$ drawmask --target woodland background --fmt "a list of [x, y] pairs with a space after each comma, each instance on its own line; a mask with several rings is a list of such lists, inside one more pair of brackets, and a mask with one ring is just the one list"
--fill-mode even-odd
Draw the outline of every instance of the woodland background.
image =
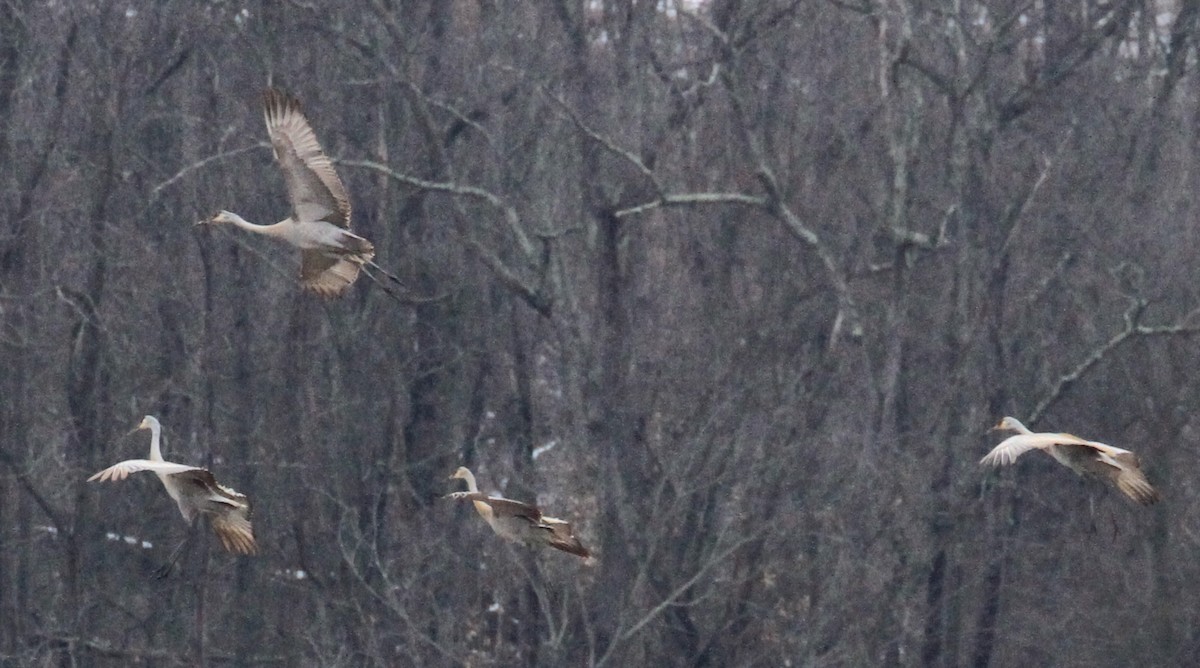
[[[0, 4], [0, 658], [5, 666], [233, 665], [657, 666], [1200, 665], [1200, 373], [1200, 230], [1196, 193], [1199, 1], [661, 0], [241, 2], [9, 0]], [[224, 207], [264, 224], [289, 213], [261, 118], [260, 93], [270, 83], [298, 95], [351, 193], [357, 230], [376, 244], [377, 260], [434, 303], [402, 306], [364, 279], [342, 300], [325, 303], [299, 291], [297, 253], [262, 237], [192, 224]], [[164, 421], [167, 459], [204, 464], [254, 502], [260, 557], [232, 558], [207, 533], [168, 580], [150, 576], [185, 530], [177, 510], [150, 475], [115, 485], [84, 483], [92, 471], [147, 452], [147, 434], [126, 435], [147, 412]], [[1166, 500], [1147, 510], [1035, 453], [997, 475], [977, 463], [999, 437], [985, 431], [1005, 414], [1137, 450]], [[440, 500], [457, 465], [472, 466], [485, 487], [573, 520], [596, 564], [499, 541], [467, 505]]]

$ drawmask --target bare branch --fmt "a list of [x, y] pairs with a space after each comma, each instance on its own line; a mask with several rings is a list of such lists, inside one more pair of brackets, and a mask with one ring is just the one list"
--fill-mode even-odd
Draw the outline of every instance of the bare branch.
[[741, 538], [711, 557], [686, 580], [682, 583], [631, 626], [620, 634], [601, 660], [595, 665], [603, 665], [610, 656], [617, 643], [628, 640], [637, 634], [648, 624], [660, 615], [700, 580], [703, 575], [747, 544], [760, 538], [762, 531]]
[[756, 167], [756, 175], [768, 196], [763, 207], [784, 224], [784, 228], [815, 251], [825, 268], [839, 303], [839, 311], [830, 330], [829, 345], [831, 349], [837, 344], [843, 325], [849, 324], [852, 335], [856, 336], [860, 329], [857, 313], [846, 279], [834, 254], [813, 230], [806, 226], [788, 205], [779, 185], [779, 181], [764, 152], [758, 138], [752, 130], [750, 120], [738, 91], [734, 77], [730, 69], [726, 68], [722, 75], [722, 81], [728, 93], [731, 108]]
[[640, 214], [656, 208], [702, 204], [739, 204], [763, 208], [767, 206], [766, 198], [738, 193], [689, 193], [673, 195], [663, 195], [658, 199], [639, 205], [616, 211], [614, 215], [618, 218]]
[[835, 344], [843, 324], [849, 321], [853, 330], [857, 330], [858, 324], [848, 286], [833, 254], [813, 231], [803, 224], [798, 217], [785, 202], [774, 171], [769, 165], [757, 140], [749, 130], [744, 112], [731, 84], [726, 80], [735, 111], [757, 165], [757, 174], [769, 197], [754, 196], [738, 193], [695, 193], [668, 195], [652, 170], [636, 155], [622, 148], [609, 138], [589, 127], [563, 99], [540, 86], [540, 90], [562, 108], [580, 130], [592, 139], [631, 164], [650, 181], [659, 196], [656, 200], [615, 212], [617, 218], [641, 213], [658, 207], [700, 204], [721, 204], [734, 203], [762, 208], [784, 223], [786, 229], [816, 250], [827, 270], [835, 289], [840, 306], [830, 335], [830, 346]]
[[164, 189], [170, 186], [192, 172], [203, 168], [209, 164], [263, 147], [270, 148], [270, 143], [260, 142], [252, 145], [211, 155], [184, 167], [171, 177], [155, 186], [150, 193], [150, 201], [154, 201]]
[[1001, 258], [1006, 255], [1013, 240], [1017, 237], [1026, 214], [1034, 201], [1038, 193], [1048, 178], [1050, 171], [1064, 151], [1069, 141], [1074, 135], [1074, 126], [1072, 126], [1071, 131], [1067, 132], [1056, 148], [1053, 154], [1042, 158], [1042, 168], [1026, 190], [1025, 196], [1006, 211], [1004, 219], [1009, 228], [1009, 232], [1002, 245], [1001, 250], [997, 257]]
[[[54, 635], [47, 633], [38, 632], [33, 634], [32, 638], [49, 645], [67, 648], [84, 648], [93, 654], [102, 657], [121, 659], [128, 662], [141, 663], [148, 661], [170, 663], [184, 662], [184, 656], [177, 652], [158, 649], [134, 649], [114, 645], [102, 640], [73, 636]], [[288, 658], [281, 656], [246, 656], [222, 653], [206, 653], [207, 659], [224, 663], [237, 662], [252, 665], [287, 664]]]
[[1030, 290], [1028, 294], [1021, 299], [1025, 304], [1032, 304], [1036, 302], [1050, 290], [1051, 285], [1063, 275], [1066, 268], [1075, 258], [1073, 254], [1069, 251], [1065, 251], [1060, 255], [1059, 259], [1054, 266], [1038, 283], [1034, 289]]
[[614, 141], [594, 130], [583, 121], [571, 106], [566, 103], [562, 98], [539, 85], [538, 89], [557, 104], [568, 116], [576, 126], [590, 138], [633, 165], [644, 176], [649, 180], [658, 194], [663, 194], [663, 188], [653, 171], [645, 165], [641, 158], [633, 153], [618, 146]]
[[688, 8], [681, 7], [676, 10], [683, 16], [695, 22], [715, 37], [722, 46], [728, 48], [730, 41], [728, 35], [705, 16]]
[[1126, 311], [1123, 318], [1125, 324], [1120, 331], [1099, 347], [1094, 350], [1072, 370], [1058, 379], [1051, 390], [1036, 406], [1029, 416], [1030, 423], [1035, 423], [1055, 403], [1062, 398], [1066, 390], [1079, 380], [1090, 369], [1099, 363], [1112, 351], [1129, 339], [1144, 336], [1184, 336], [1200, 333], [1200, 325], [1189, 324], [1200, 312], [1200, 307], [1193, 309], [1174, 324], [1162, 326], [1149, 326], [1139, 324], [1139, 319], [1149, 304], [1145, 299], [1136, 298]]
[[529, 286], [510, 270], [498, 256], [485, 248], [475, 239], [456, 234], [460, 241], [482, 261], [496, 276], [501, 283], [518, 294], [530, 306], [542, 316], [549, 318], [552, 314], [552, 301], [540, 290]]
[[[660, 207], [699, 204], [722, 204], [733, 203], [766, 208], [768, 202], [766, 198], [738, 193], [698, 193], [666, 194], [664, 188], [654, 172], [636, 154], [621, 147], [612, 139], [588, 126], [569, 104], [559, 96], [539, 85], [539, 90], [558, 105], [584, 134], [610, 151], [631, 164], [651, 182], [658, 197], [651, 201], [614, 212], [617, 218], [639, 214]], [[713, 74], [714, 78], [719, 67], [714, 64]]]
[[46, 516], [61, 536], [68, 535], [69, 529], [59, 511], [53, 507], [46, 497], [42, 495], [34, 483], [30, 478], [28, 472], [19, 467], [13, 457], [5, 450], [0, 447], [0, 460], [11, 470], [12, 474]]
[[840, 0], [826, 0], [832, 5], [838, 8], [866, 16], [871, 16], [877, 11], [874, 7], [865, 2], [859, 4], [847, 2]]
[[[515, 209], [506, 203], [497, 195], [481, 188], [446, 182], [433, 182], [398, 172], [385, 165], [373, 161], [355, 160], [338, 160], [339, 164], [354, 167], [361, 167], [374, 170], [402, 183], [426, 190], [470, 197], [482, 200], [501, 211], [531, 266], [537, 266], [537, 252], [532, 242], [521, 228], [520, 218]], [[549, 317], [552, 311], [552, 300], [541, 290], [527, 284], [495, 254], [464, 233], [456, 233], [456, 237], [494, 273], [501, 283], [516, 293], [542, 316]], [[461, 215], [466, 218], [466, 212], [460, 210]]]
[[535, 258], [537, 253], [533, 244], [520, 225], [520, 217], [515, 208], [507, 204], [498, 196], [491, 192], [481, 188], [448, 182], [438, 182], [430, 181], [396, 171], [386, 165], [377, 162], [365, 160], [337, 160], [338, 164], [353, 167], [372, 169], [402, 183], [424, 190], [465, 196], [482, 200], [499, 210], [502, 214], [509, 228], [513, 233], [523, 253], [530, 259]]

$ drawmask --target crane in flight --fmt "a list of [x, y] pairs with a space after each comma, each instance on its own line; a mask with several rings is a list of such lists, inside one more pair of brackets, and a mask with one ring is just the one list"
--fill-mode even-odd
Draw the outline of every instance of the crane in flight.
[[1034, 449], [1040, 449], [1048, 453], [1058, 462], [1080, 475], [1098, 478], [1115, 487], [1132, 500], [1143, 505], [1151, 505], [1160, 500], [1160, 496], [1142, 472], [1139, 459], [1133, 452], [1098, 442], [1086, 440], [1070, 434], [1060, 433], [1034, 433], [1013, 417], [1005, 417], [992, 430], [1014, 431], [1018, 433], [1002, 441], [981, 460], [981, 464], [997, 466], [1014, 463], [1021, 454]]
[[472, 501], [477, 512], [489, 525], [496, 534], [510, 541], [536, 547], [550, 547], [588, 559], [591, 554], [573, 534], [569, 523], [560, 519], [543, 515], [535, 505], [498, 497], [489, 497], [479, 491], [473, 474], [467, 467], [459, 467], [450, 478], [466, 480], [468, 490], [448, 494], [446, 498]]
[[168, 494], [176, 503], [184, 519], [189, 525], [189, 534], [172, 553], [166, 565], [158, 571], [158, 577], [165, 577], [174, 566], [182, 550], [191, 538], [199, 516], [207, 516], [214, 532], [226, 550], [234, 554], [252, 555], [257, 553], [257, 546], [252, 532], [250, 503], [246, 496], [218, 483], [207, 469], [164, 461], [160, 450], [161, 425], [154, 416], [147, 415], [133, 431], [148, 429], [152, 432], [149, 458], [122, 461], [92, 475], [87, 481], [120, 481], [139, 471], [151, 471], [157, 476]]
[[250, 223], [238, 214], [224, 210], [196, 224], [232, 224], [242, 229], [283, 240], [301, 251], [300, 281], [304, 288], [324, 298], [341, 296], [357, 278], [360, 270], [391, 295], [399, 299], [365, 268], [372, 267], [403, 287], [403, 282], [374, 263], [374, 244], [350, 230], [351, 206], [346, 190], [331, 161], [324, 153], [297, 99], [275, 88], [268, 88], [264, 95], [264, 117], [276, 160], [284, 176], [291, 206], [291, 215], [280, 222], [266, 225]]

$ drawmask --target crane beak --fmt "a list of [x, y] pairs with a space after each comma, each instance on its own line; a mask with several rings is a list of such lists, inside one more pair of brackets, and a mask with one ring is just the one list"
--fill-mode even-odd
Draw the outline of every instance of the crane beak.
[[1000, 423], [996, 425], [987, 430], [989, 432], [999, 431], [1005, 429], [1003, 423]]

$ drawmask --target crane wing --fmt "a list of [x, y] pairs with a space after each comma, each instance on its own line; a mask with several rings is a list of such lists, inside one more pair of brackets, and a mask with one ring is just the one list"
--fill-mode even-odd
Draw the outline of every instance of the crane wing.
[[144, 471], [151, 471], [162, 474], [177, 474], [194, 470], [204, 471], [200, 468], [174, 463], [138, 459], [122, 461], [99, 472], [89, 477], [87, 481], [116, 481], [123, 480], [133, 473]]
[[445, 498], [468, 500], [487, 504], [493, 512], [493, 518], [484, 517], [497, 533], [508, 539], [538, 545], [547, 545], [559, 550], [585, 558], [590, 558], [590, 553], [574, 535], [568, 522], [557, 518], [544, 516], [536, 506], [514, 500], [497, 497], [490, 497], [480, 492], [454, 492]]
[[207, 495], [208, 500], [217, 503], [235, 508], [249, 508], [248, 498], [244, 495], [231, 488], [219, 484], [211, 472], [206, 469], [197, 467], [191, 467], [187, 470], [172, 474], [172, 478], [182, 483], [194, 486]]
[[585, 558], [590, 558], [590, 553], [573, 533], [569, 523], [557, 518], [542, 516], [542, 526], [546, 528], [552, 533], [548, 545], [559, 550]]
[[1102, 443], [1093, 441], [1083, 441], [1081, 438], [1079, 444], [1090, 448], [1102, 455], [1102, 459], [1108, 460], [1116, 466], [1116, 459], [1128, 456], [1132, 456], [1136, 466], [1136, 456], [1131, 451]]
[[360, 265], [354, 261], [333, 257], [316, 250], [306, 250], [301, 252], [301, 282], [303, 287], [323, 298], [332, 298], [341, 295], [356, 279], [360, 270]]
[[1137, 503], [1144, 505], [1150, 505], [1160, 500], [1160, 496], [1150, 483], [1140, 468], [1138, 457], [1133, 452], [1096, 442], [1090, 442], [1086, 444], [1072, 444], [1067, 446], [1068, 458], [1077, 470], [1100, 478], [1108, 482]]
[[980, 464], [997, 466], [1011, 464], [1021, 455], [1033, 449], [1044, 449], [1052, 445], [1083, 445], [1091, 447], [1104, 444], [1097, 444], [1069, 434], [1037, 433], [1033, 434], [1020, 434], [1006, 438], [981, 459]]
[[1122, 466], [1116, 476], [1114, 481], [1119, 490], [1136, 502], [1143, 505], [1150, 505], [1158, 502], [1161, 498], [1159, 493], [1151, 484], [1135, 462], [1133, 466]]
[[1062, 444], [1056, 458], [1077, 472], [1101, 479], [1116, 487], [1120, 491], [1134, 501], [1143, 505], [1150, 505], [1160, 500], [1160, 496], [1150, 483], [1140, 468], [1140, 463], [1136, 455], [1132, 452], [1097, 442]]
[[258, 550], [253, 533], [251, 523], [249, 519], [250, 511], [248, 506], [227, 513], [212, 515], [210, 521], [213, 530], [221, 542], [225, 550], [237, 554], [252, 555], [257, 554]]
[[274, 152], [285, 178], [293, 212], [293, 220], [300, 222], [324, 221], [348, 229], [351, 216], [351, 208], [346, 191], [329, 158], [325, 155], [301, 109], [299, 101], [278, 89], [271, 88], [264, 93], [264, 116]]
[[491, 507], [496, 517], [500, 518], [509, 517], [520, 517], [535, 523], [540, 522], [542, 518], [541, 512], [536, 506], [513, 500], [497, 497], [490, 497], [480, 492], [457, 492], [449, 494], [446, 498], [465, 499], [484, 503]]
[[491, 498], [485, 497], [482, 499], [477, 499], [491, 506], [495, 514], [499, 517], [516, 517], [527, 519], [532, 522], [540, 522], [542, 518], [542, 514], [536, 506], [513, 500], [501, 498]]

